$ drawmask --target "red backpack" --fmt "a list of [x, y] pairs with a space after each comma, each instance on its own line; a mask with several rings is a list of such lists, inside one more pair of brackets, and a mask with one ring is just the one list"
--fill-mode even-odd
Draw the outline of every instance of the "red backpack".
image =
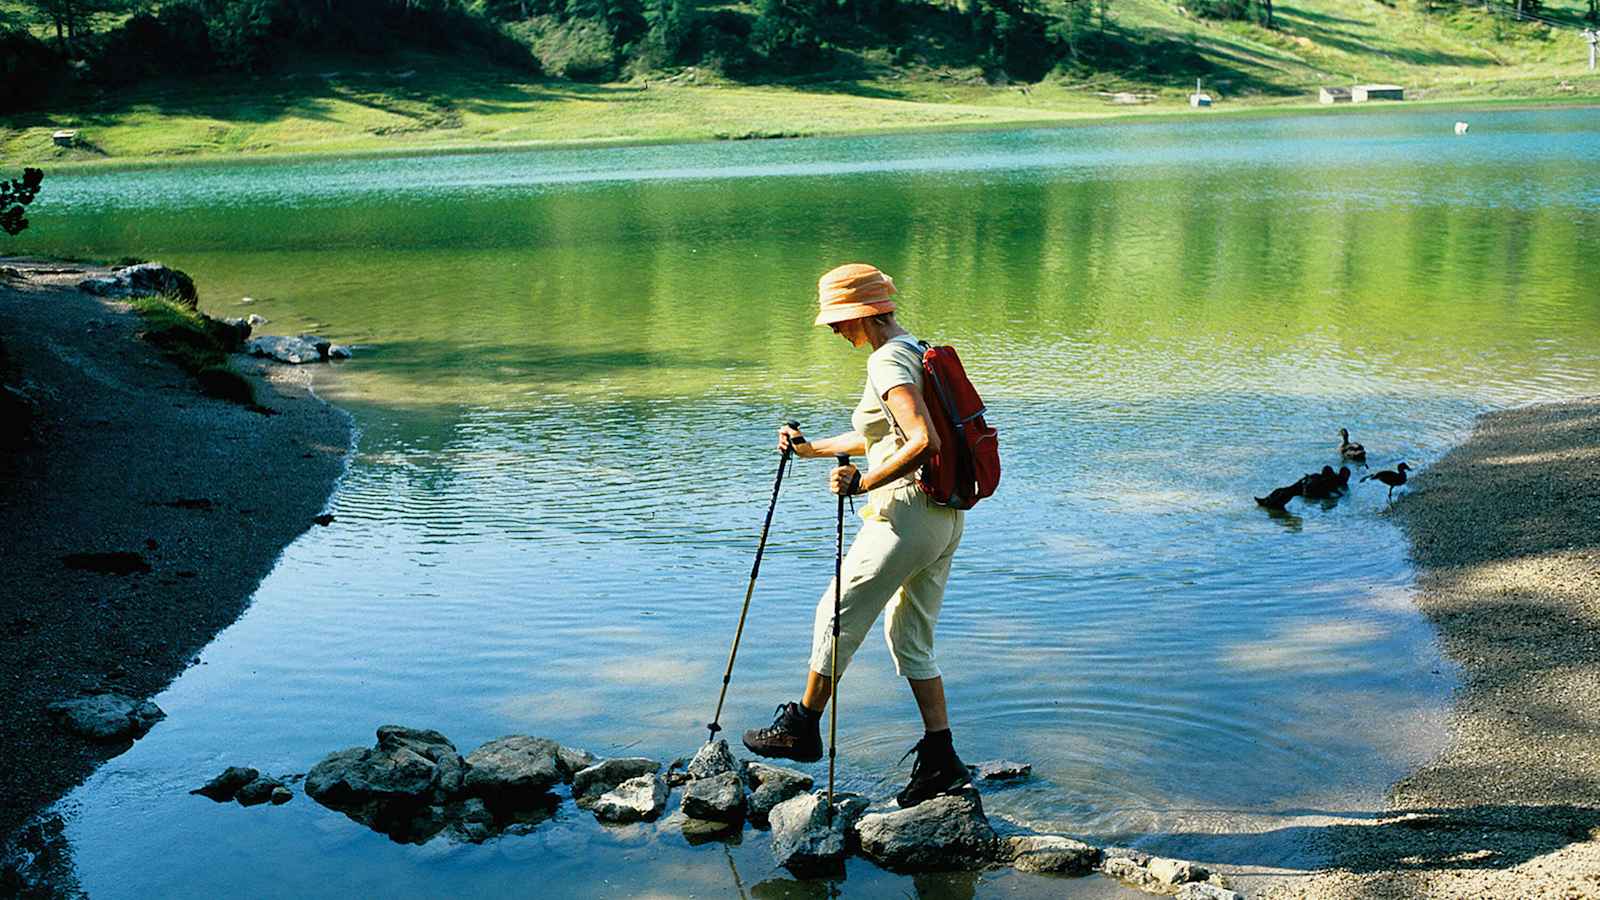
[[[954, 347], [934, 346], [920, 341], [924, 374], [923, 394], [941, 449], [921, 467], [917, 483], [935, 504], [960, 509], [969, 509], [995, 491], [1001, 476], [997, 431], [985, 423], [985, 404], [968, 378]], [[893, 421], [884, 405], [885, 416]]]

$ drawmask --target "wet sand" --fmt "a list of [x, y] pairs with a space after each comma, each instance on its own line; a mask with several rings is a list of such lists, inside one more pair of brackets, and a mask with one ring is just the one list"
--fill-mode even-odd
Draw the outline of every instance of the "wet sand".
[[1471, 437], [1396, 493], [1393, 512], [1410, 539], [1419, 574], [1418, 605], [1438, 629], [1443, 650], [1460, 667], [1462, 682], [1452, 716], [1452, 742], [1447, 750], [1393, 788], [1386, 811], [1311, 830], [1310, 844], [1334, 862], [1327, 870], [1264, 884], [1257, 896], [1322, 898], [1387, 897], [1600, 898], [1600, 397], [1498, 412], [1482, 417]]
[[[0, 333], [12, 370], [7, 380], [37, 400], [41, 415], [22, 449], [0, 451], [0, 570], [5, 575], [0, 594], [0, 695], [6, 697], [0, 739], [0, 843], [33, 815], [82, 781], [97, 765], [128, 747], [93, 743], [65, 732], [46, 715], [45, 704], [84, 693], [111, 690], [142, 698], [153, 697], [183, 671], [218, 632], [236, 620], [286, 545], [314, 524], [342, 471], [351, 440], [350, 419], [311, 394], [310, 371], [235, 357], [235, 366], [254, 380], [259, 402], [278, 414], [266, 415], [200, 393], [194, 380], [138, 337], [140, 319], [125, 306], [76, 291], [77, 281], [105, 270], [44, 274], [40, 270], [66, 264], [0, 258], [0, 265], [18, 266], [28, 277], [0, 281]], [[76, 570], [62, 563], [66, 554], [117, 552], [139, 553], [151, 571], [122, 575]]]

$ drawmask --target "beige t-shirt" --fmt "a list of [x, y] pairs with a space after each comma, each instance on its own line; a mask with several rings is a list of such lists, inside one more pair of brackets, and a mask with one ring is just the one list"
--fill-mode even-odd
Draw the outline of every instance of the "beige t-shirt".
[[[880, 398], [895, 386], [910, 385], [914, 391], [921, 393], [923, 381], [922, 350], [911, 335], [902, 335], [888, 341], [870, 355], [867, 364], [868, 377], [860, 402], [851, 415], [852, 429], [866, 438], [868, 469], [879, 467], [902, 443], [885, 414]], [[916, 472], [888, 484], [880, 486], [872, 492], [875, 497], [879, 492], [915, 484]]]

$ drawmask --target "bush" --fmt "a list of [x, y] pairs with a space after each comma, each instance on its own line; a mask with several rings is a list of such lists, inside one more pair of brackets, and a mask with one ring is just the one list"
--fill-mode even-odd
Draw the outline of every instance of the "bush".
[[587, 18], [578, 18], [562, 21], [553, 16], [539, 16], [508, 26], [511, 33], [521, 38], [532, 50], [544, 72], [576, 81], [605, 81], [615, 76], [618, 69], [617, 51], [610, 33], [600, 21]]
[[804, 0], [763, 0], [760, 13], [751, 31], [751, 44], [755, 52], [765, 59], [769, 67], [778, 72], [787, 73], [801, 72], [814, 69], [825, 57], [819, 33], [819, 18], [813, 4]]
[[1189, 0], [1188, 6], [1197, 15], [1204, 18], [1244, 21], [1265, 22], [1265, 9], [1259, 0]]
[[211, 71], [217, 66], [209, 28], [199, 11], [187, 6], [164, 8], [157, 16], [144, 12], [136, 13], [119, 27], [105, 36], [95, 54], [92, 70], [98, 80], [114, 84], [130, 83], [146, 77], [168, 75], [195, 77]]
[[725, 74], [731, 74], [749, 70], [758, 61], [751, 44], [752, 23], [749, 17], [729, 10], [718, 10], [710, 14], [699, 16], [699, 25], [687, 54], [707, 66]]
[[53, 87], [63, 79], [66, 71], [66, 63], [56, 51], [24, 30], [0, 28], [0, 113], [8, 113], [37, 108], [46, 102]]

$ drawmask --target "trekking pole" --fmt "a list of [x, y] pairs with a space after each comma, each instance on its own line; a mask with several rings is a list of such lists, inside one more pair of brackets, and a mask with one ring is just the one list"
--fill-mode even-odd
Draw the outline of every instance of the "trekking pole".
[[[729, 655], [713, 720], [708, 726], [709, 732], [708, 743], [714, 741], [721, 728], [719, 723], [738, 648], [761, 562], [780, 487], [792, 450], [792, 443], [781, 452], [772, 495], [761, 532], [747, 590]], [[784, 424], [797, 433], [800, 429], [799, 422], [790, 420]]]
[[[842, 586], [842, 548], [844, 524], [845, 494], [841, 492], [838, 496], [836, 536], [836, 557], [834, 603], [832, 622], [832, 652], [830, 664], [830, 684], [832, 691], [832, 702], [830, 707], [829, 762], [828, 771], [827, 822], [831, 825], [833, 815], [837, 726], [837, 715], [839, 700], [837, 673], [837, 646], [840, 635], [840, 613]], [[849, 454], [840, 453], [835, 456], [838, 465], [845, 466], [850, 464]]]

